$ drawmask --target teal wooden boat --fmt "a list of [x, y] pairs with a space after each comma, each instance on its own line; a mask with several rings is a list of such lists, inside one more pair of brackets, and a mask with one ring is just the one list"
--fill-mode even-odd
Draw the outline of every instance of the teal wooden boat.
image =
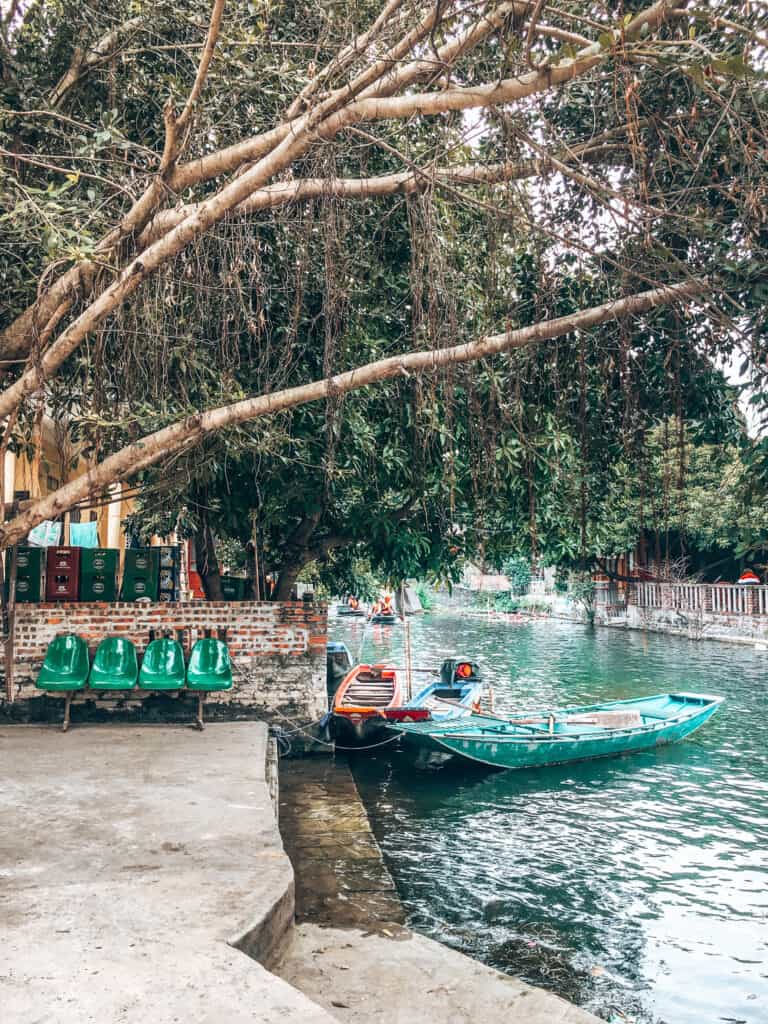
[[399, 723], [389, 727], [428, 748], [484, 765], [502, 769], [541, 767], [641, 751], [682, 740], [706, 722], [722, 702], [720, 697], [688, 693], [674, 693], [643, 698], [536, 713], [520, 714], [504, 719], [487, 716], [476, 716], [460, 721]]

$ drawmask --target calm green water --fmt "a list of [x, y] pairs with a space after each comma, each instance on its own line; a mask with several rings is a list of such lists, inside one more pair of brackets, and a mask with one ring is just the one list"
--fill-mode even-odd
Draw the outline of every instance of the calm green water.
[[[456, 616], [426, 617], [412, 623], [413, 665], [433, 666], [450, 653], [468, 654], [480, 661], [495, 691], [497, 711], [547, 708], [682, 689], [722, 694], [727, 701], [702, 731], [681, 744], [623, 758], [548, 769], [490, 774], [464, 767], [420, 768], [409, 753], [390, 749], [353, 759], [356, 779], [414, 928], [533, 983], [549, 987], [609, 1020], [682, 1024], [713, 1022], [768, 1022], [768, 653], [739, 647], [544, 621], [515, 625]], [[403, 627], [368, 627], [362, 660], [402, 659]], [[332, 632], [357, 654], [362, 625], [336, 622]]]

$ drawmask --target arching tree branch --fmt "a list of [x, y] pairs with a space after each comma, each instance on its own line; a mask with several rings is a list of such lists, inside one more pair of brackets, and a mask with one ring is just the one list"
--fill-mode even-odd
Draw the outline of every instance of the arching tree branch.
[[198, 442], [207, 434], [304, 404], [326, 399], [331, 392], [336, 396], [405, 374], [431, 373], [444, 366], [475, 361], [601, 324], [613, 319], [641, 314], [659, 306], [687, 302], [711, 289], [706, 281], [687, 281], [661, 287], [612, 301], [565, 316], [449, 348], [412, 352], [379, 360], [329, 378], [249, 399], [193, 416], [151, 434], [108, 457], [96, 467], [42, 499], [10, 521], [0, 532], [0, 546], [7, 546], [18, 541], [43, 520], [56, 517], [97, 492]]
[[66, 96], [89, 71], [103, 63], [111, 57], [125, 38], [133, 34], [143, 26], [145, 17], [141, 15], [122, 22], [100, 38], [97, 42], [85, 49], [76, 47], [70, 66], [51, 92], [48, 102], [52, 109], [58, 108]]
[[[223, 218], [232, 210], [305, 153], [318, 138], [331, 138], [344, 127], [367, 121], [402, 119], [418, 114], [436, 114], [457, 110], [481, 109], [515, 101], [549, 90], [587, 73], [605, 58], [606, 51], [599, 42], [581, 51], [574, 57], [549, 68], [490, 84], [394, 97], [364, 99], [346, 103], [344, 89], [336, 92], [309, 114], [299, 119], [289, 135], [249, 170], [197, 207], [196, 211], [128, 264], [113, 283], [70, 324], [36, 364], [0, 395], [0, 417], [7, 415], [24, 397], [52, 375], [92, 331], [137, 290], [146, 278]], [[663, 22], [670, 5], [660, 0], [632, 20], [623, 31], [625, 40], [638, 34], [645, 25], [653, 26]], [[355, 88], [361, 92], [378, 73], [373, 69], [357, 78]], [[612, 36], [617, 43], [622, 37], [616, 29]]]

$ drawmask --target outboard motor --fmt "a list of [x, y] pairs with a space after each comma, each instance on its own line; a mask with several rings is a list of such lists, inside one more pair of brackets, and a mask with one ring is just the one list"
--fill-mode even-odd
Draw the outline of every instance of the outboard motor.
[[466, 658], [460, 657], [453, 657], [445, 660], [442, 665], [440, 671], [441, 684], [446, 687], [459, 690], [468, 684], [478, 682], [481, 677], [479, 665]]

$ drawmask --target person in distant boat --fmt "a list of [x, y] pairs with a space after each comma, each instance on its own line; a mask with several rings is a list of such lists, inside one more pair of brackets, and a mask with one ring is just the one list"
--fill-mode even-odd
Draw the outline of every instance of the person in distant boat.
[[381, 605], [381, 614], [386, 615], [394, 615], [394, 610], [392, 602], [392, 596], [387, 594], [383, 598]]
[[740, 585], [759, 585], [761, 582], [759, 576], [751, 570], [745, 570], [740, 576], [737, 582]]
[[369, 620], [375, 616], [381, 614], [382, 606], [382, 602], [377, 599], [372, 604], [369, 613], [368, 618]]
[[359, 599], [355, 596], [350, 596], [348, 601], [348, 605], [351, 609], [356, 610], [359, 608]]

